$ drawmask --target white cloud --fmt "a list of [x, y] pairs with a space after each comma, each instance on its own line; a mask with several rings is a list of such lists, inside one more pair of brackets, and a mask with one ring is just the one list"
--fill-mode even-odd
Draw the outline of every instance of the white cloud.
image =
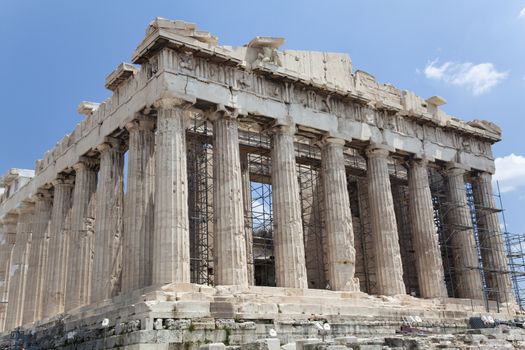
[[525, 7], [520, 11], [519, 16], [521, 18], [525, 18]]
[[496, 168], [496, 172], [492, 180], [499, 182], [501, 192], [511, 192], [525, 185], [525, 157], [520, 155], [516, 155], [513, 153], [503, 157], [499, 157], [495, 159]]
[[508, 72], [498, 72], [492, 63], [486, 63], [474, 64], [470, 62], [461, 63], [449, 61], [439, 65], [437, 59], [425, 65], [424, 74], [429, 79], [440, 80], [453, 85], [464, 87], [471, 91], [475, 95], [479, 95], [489, 91], [508, 76]]

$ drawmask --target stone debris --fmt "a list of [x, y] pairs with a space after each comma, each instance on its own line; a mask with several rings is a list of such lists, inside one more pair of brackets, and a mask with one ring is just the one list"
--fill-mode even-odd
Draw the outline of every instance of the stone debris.
[[[351, 336], [347, 337], [340, 337], [323, 341], [318, 338], [299, 339], [294, 342], [283, 344], [279, 349], [286, 350], [392, 350], [455, 349], [525, 349], [525, 329], [509, 328], [498, 329], [470, 330], [465, 333], [428, 335], [421, 334], [417, 335], [398, 335], [381, 338], [376, 337], [368, 338], [360, 338]], [[277, 339], [263, 339], [247, 344], [242, 344], [237, 347], [241, 350], [275, 350]], [[274, 345], [269, 345], [270, 340]]]

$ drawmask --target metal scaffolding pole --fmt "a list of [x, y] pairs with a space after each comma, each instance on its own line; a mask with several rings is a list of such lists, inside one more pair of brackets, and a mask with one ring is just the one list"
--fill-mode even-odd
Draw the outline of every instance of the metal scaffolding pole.
[[212, 161], [213, 151], [213, 147], [210, 142], [211, 131], [211, 123], [208, 123], [205, 118], [197, 116], [192, 120], [192, 124], [187, 133], [188, 143], [188, 180], [189, 196], [188, 203], [189, 207], [190, 241], [190, 260], [191, 282], [193, 283], [213, 285], [213, 279], [213, 196], [213, 166]]

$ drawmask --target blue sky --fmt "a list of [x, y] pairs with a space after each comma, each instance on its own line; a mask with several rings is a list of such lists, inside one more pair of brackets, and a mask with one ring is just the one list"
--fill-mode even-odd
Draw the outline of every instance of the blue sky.
[[0, 175], [12, 167], [33, 168], [35, 162], [81, 119], [74, 110], [81, 100], [102, 101], [110, 95], [103, 85], [105, 76], [123, 61], [129, 61], [133, 50], [143, 37], [147, 23], [157, 16], [194, 22], [202, 29], [217, 35], [221, 44], [243, 45], [256, 35], [282, 36], [286, 38], [285, 48], [294, 49], [342, 52], [350, 54], [354, 68], [364, 70], [374, 75], [379, 81], [392, 83], [399, 88], [411, 90], [424, 97], [440, 95], [449, 102], [442, 109], [462, 119], [487, 119], [495, 122], [503, 128], [503, 140], [494, 147], [502, 189], [509, 231], [525, 232], [525, 218], [522, 213], [525, 196], [525, 123], [523, 102], [525, 98], [525, 0], [489, 1], [485, 0], [395, 1], [337, 1], [333, 0], [315, 1], [214, 1], [210, 0], [134, 1], [107, 0], [77, 1], [0, 0], [0, 154]]

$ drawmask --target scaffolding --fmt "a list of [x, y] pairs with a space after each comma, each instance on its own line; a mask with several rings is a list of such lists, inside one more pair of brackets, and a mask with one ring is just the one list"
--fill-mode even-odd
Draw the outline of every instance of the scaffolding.
[[355, 277], [359, 278], [360, 286], [361, 291], [371, 294], [375, 293], [377, 286], [375, 282], [375, 262], [373, 259], [373, 254], [369, 252], [372, 248], [372, 240], [370, 224], [370, 220], [368, 214], [368, 204], [367, 183], [365, 178], [354, 176], [350, 174], [347, 167], [347, 182], [348, 186], [351, 210], [354, 235], [354, 244], [356, 251], [356, 264]]
[[213, 199], [213, 147], [211, 143], [211, 124], [203, 117], [197, 116], [192, 120], [192, 124], [187, 133], [187, 157], [188, 179], [189, 196], [188, 200], [190, 239], [190, 265], [191, 283], [213, 285]]
[[498, 289], [490, 288], [487, 282], [484, 264], [483, 261], [483, 249], [482, 240], [483, 230], [478, 223], [481, 214], [479, 208], [476, 208], [473, 187], [471, 183], [466, 183], [465, 188], [469, 212], [471, 217], [472, 225], [471, 227], [474, 234], [474, 238], [477, 257], [477, 261], [483, 292], [483, 298], [487, 311], [490, 309], [489, 300], [493, 299], [497, 301], [499, 292]]
[[448, 297], [454, 297], [455, 291], [454, 268], [452, 254], [452, 248], [449, 243], [449, 236], [446, 231], [445, 221], [445, 217], [447, 214], [446, 209], [448, 204], [446, 194], [444, 188], [444, 181], [442, 175], [434, 169], [430, 168], [429, 171], [430, 186], [431, 190], [434, 213], [434, 223], [438, 234], [438, 238], [444, 271], [444, 276]]
[[[474, 270], [481, 275], [481, 283], [480, 287], [486, 304], [488, 299], [488, 292], [483, 271], [483, 262], [481, 258], [479, 235], [477, 224], [476, 212], [473, 199], [472, 186], [467, 182], [464, 188], [453, 190], [460, 191], [465, 191], [465, 197], [467, 201], [465, 204], [460, 204], [450, 201], [447, 195], [447, 185], [445, 177], [434, 169], [430, 169], [430, 184], [434, 209], [434, 219], [438, 234], [444, 269], [445, 279], [448, 295], [453, 298], [459, 297], [458, 291], [461, 287], [461, 281], [465, 275], [469, 275]], [[469, 258], [461, 256], [460, 248], [462, 249], [458, 242], [462, 242], [460, 234], [465, 237], [469, 230], [472, 232], [473, 246], [471, 247], [475, 252], [475, 262], [471, 261], [472, 265], [464, 265], [465, 261]], [[456, 212], [459, 210], [467, 210], [470, 219], [468, 224], [459, 222], [461, 215]], [[459, 266], [460, 262], [464, 264]]]
[[505, 245], [507, 253], [508, 265], [513, 286], [514, 295], [518, 304], [522, 310], [525, 310], [525, 234], [517, 234], [508, 232], [507, 227], [505, 213], [499, 182], [496, 181], [496, 192], [495, 197], [501, 211], [501, 221], [503, 228], [503, 234], [505, 238]]
[[[453, 209], [457, 209], [458, 205], [449, 201], [446, 192], [446, 180], [436, 169], [430, 169], [429, 173], [434, 211], [434, 219], [438, 234], [444, 268], [445, 280], [449, 297], [458, 297], [457, 291], [458, 275], [462, 273], [467, 273], [475, 270], [480, 276], [480, 288], [482, 292], [483, 300], [487, 311], [500, 311], [500, 302], [506, 298], [499, 289], [499, 283], [505, 280], [507, 274], [512, 282], [515, 299], [523, 309], [525, 298], [523, 284], [525, 280], [525, 236], [521, 234], [512, 234], [507, 231], [500, 191], [498, 184], [496, 193], [492, 194], [494, 201], [499, 204], [499, 208], [489, 208], [482, 206], [476, 198], [488, 194], [477, 193], [473, 183], [466, 180], [464, 190], [467, 201], [466, 206], [470, 216], [470, 225], [462, 225], [455, 223], [451, 218]], [[454, 259], [454, 251], [460, 248], [453, 244], [453, 236], [464, 233], [466, 231], [472, 231], [474, 248], [476, 253], [476, 266], [458, 266]], [[504, 243], [503, 252], [508, 262], [508, 268], [498, 270], [486, 263], [490, 258], [490, 254], [497, 253], [493, 247], [502, 244], [490, 244], [495, 240]], [[496, 215], [500, 217], [503, 224], [503, 230], [491, 231], [482, 223], [489, 219], [489, 215]]]
[[[500, 292], [492, 279], [503, 274], [509, 275], [517, 303], [523, 308], [525, 304], [525, 235], [508, 233], [499, 187], [493, 196], [500, 208], [486, 208], [475, 201], [479, 195], [468, 178], [463, 189], [467, 200], [464, 205], [470, 214], [469, 223], [458, 223], [451, 217], [458, 206], [447, 198], [447, 179], [435, 169], [429, 168], [429, 176], [434, 212], [434, 221], [438, 235], [447, 290], [449, 297], [458, 297], [458, 275], [475, 270], [480, 276], [480, 285], [487, 311], [494, 306], [499, 310]], [[245, 196], [245, 222], [248, 257], [248, 268], [253, 272], [255, 285], [275, 286], [275, 268], [273, 238], [273, 214], [270, 146], [270, 137], [260, 129], [252, 129], [245, 124], [239, 131], [240, 148], [245, 170], [248, 174], [249, 189], [244, 188]], [[187, 132], [187, 154], [189, 197], [191, 282], [195, 283], [213, 285], [213, 156], [212, 126], [203, 115], [195, 115]], [[326, 250], [323, 211], [323, 190], [321, 180], [321, 159], [320, 150], [307, 135], [299, 135], [296, 144], [297, 173], [300, 191], [300, 200], [309, 288], [328, 288], [325, 262]], [[367, 202], [366, 162], [357, 149], [348, 148], [345, 152], [345, 159], [356, 249], [356, 276], [360, 279], [362, 291], [373, 294], [375, 290], [374, 262]], [[405, 285], [409, 294], [419, 295], [413, 248], [409, 245], [411, 238], [410, 219], [408, 215], [407, 174], [405, 159], [390, 159], [389, 165], [403, 265]], [[457, 252], [459, 248], [453, 236], [463, 234], [472, 231], [476, 262], [458, 267]], [[497, 239], [504, 243], [509, 268], [499, 271], [486, 264], [488, 254], [493, 252], [491, 239]], [[488, 232], [485, 215], [499, 215], [504, 228], [495, 232]], [[256, 120], [254, 124], [264, 125], [264, 121]]]
[[323, 187], [321, 182], [320, 169], [320, 152], [318, 147], [308, 144], [308, 140], [302, 140], [305, 142], [296, 147], [297, 170], [300, 193], [300, 200], [306, 263], [308, 287], [314, 289], [322, 289], [329, 288], [327, 278], [327, 274], [324, 257], [327, 255], [324, 233], [324, 219], [322, 215], [323, 211], [324, 200]]
[[249, 173], [250, 191], [249, 198], [251, 198], [246, 215], [250, 220], [251, 225], [252, 247], [252, 260], [247, 263], [253, 271], [255, 285], [264, 286], [276, 286], [275, 273], [275, 266], [273, 238], [273, 213], [272, 192], [271, 173], [270, 140], [264, 133], [249, 130], [245, 130], [239, 135], [244, 146], [240, 146], [247, 159], [247, 170]]
[[525, 235], [521, 234], [513, 234], [505, 232], [507, 238], [506, 243], [508, 253], [509, 267], [513, 284], [513, 290], [518, 304], [522, 310], [525, 310], [525, 241]]
[[403, 279], [407, 294], [417, 297], [420, 296], [418, 277], [416, 267], [415, 251], [413, 247], [412, 232], [410, 225], [409, 209], [408, 196], [409, 198], [408, 188], [405, 183], [398, 181], [392, 181], [392, 185], [393, 199], [395, 204], [394, 208], [395, 210], [401, 259], [403, 267]]
[[[251, 211], [251, 217], [253, 237], [253, 264], [255, 284], [263, 286], [276, 286], [273, 237], [273, 212], [271, 174], [271, 161], [266, 151], [261, 153], [252, 153], [248, 154], [248, 158], [250, 173]], [[267, 145], [269, 141], [260, 137], [259, 142]]]
[[416, 266], [416, 260], [412, 237], [412, 231], [409, 212], [408, 172], [406, 166], [406, 160], [402, 158], [394, 158], [390, 160], [389, 169], [393, 200], [395, 204], [394, 207], [398, 232], [398, 237], [401, 257], [403, 268], [403, 279], [406, 289], [406, 293], [415, 297], [420, 297], [419, 283]]

